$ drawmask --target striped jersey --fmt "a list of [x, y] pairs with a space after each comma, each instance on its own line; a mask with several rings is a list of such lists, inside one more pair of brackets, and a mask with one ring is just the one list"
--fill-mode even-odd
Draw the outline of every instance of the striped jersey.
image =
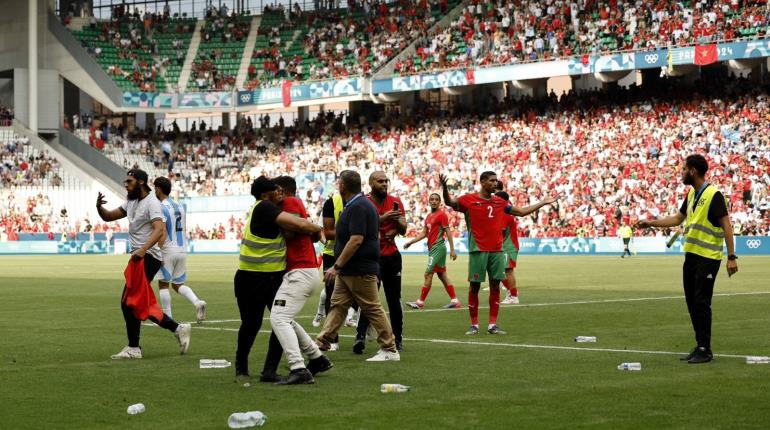
[[175, 202], [169, 196], [162, 201], [162, 208], [166, 230], [166, 240], [162, 248], [163, 254], [178, 253], [186, 253], [187, 249], [186, 220], [186, 215], [183, 207]]

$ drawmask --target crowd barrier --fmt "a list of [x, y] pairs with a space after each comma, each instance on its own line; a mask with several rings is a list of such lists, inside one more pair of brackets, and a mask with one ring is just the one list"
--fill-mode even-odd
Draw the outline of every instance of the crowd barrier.
[[[7, 242], [0, 242], [0, 255], [75, 254], [124, 254], [128, 248], [127, 240], [121, 236], [110, 241], [104, 240], [27, 240]], [[520, 254], [527, 255], [619, 255], [623, 250], [623, 241], [619, 238], [586, 238], [564, 237], [562, 238], [520, 238]], [[631, 239], [630, 250], [640, 255], [661, 255], [682, 254], [682, 237], [678, 238], [670, 248], [666, 247], [667, 237], [639, 237]], [[239, 249], [239, 240], [194, 240], [189, 243], [189, 253], [212, 254], [237, 254]], [[741, 255], [770, 255], [770, 236], [737, 236], [736, 241], [736, 254]], [[396, 243], [403, 254], [427, 254], [427, 245], [424, 240], [404, 251], [403, 246], [408, 239], [399, 238]], [[457, 254], [467, 254], [467, 242], [463, 237], [454, 240]]]

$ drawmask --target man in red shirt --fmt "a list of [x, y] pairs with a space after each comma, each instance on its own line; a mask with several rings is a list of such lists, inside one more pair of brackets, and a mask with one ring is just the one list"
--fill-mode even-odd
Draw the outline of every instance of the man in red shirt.
[[437, 274], [444, 286], [451, 299], [450, 303], [443, 307], [449, 309], [460, 308], [461, 304], [456, 296], [454, 287], [446, 274], [446, 257], [447, 251], [444, 238], [445, 235], [449, 243], [451, 260], [456, 260], [456, 255], [448, 217], [445, 211], [440, 209], [441, 197], [436, 193], [429, 195], [429, 204], [432, 212], [426, 217], [423, 231], [416, 237], [405, 244], [404, 249], [428, 237], [429, 262], [424, 275], [425, 281], [419, 299], [414, 302], [407, 302], [407, 305], [414, 309], [422, 309], [426, 298], [432, 285], [433, 274]]
[[[395, 236], [406, 234], [407, 226], [403, 203], [398, 197], [388, 194], [389, 180], [383, 171], [375, 171], [370, 175], [369, 182], [372, 191], [367, 197], [374, 204], [379, 216], [379, 239], [380, 243], [379, 280], [384, 290], [388, 306], [391, 325], [395, 338], [396, 348], [400, 352], [402, 348], [403, 314], [401, 303], [401, 283], [402, 259], [395, 242]], [[356, 339], [353, 348], [354, 353], [361, 354], [364, 352], [366, 332], [369, 324], [368, 320], [362, 313], [358, 323]]]
[[[301, 325], [294, 318], [302, 310], [306, 301], [320, 284], [321, 279], [317, 264], [313, 242], [320, 240], [320, 231], [313, 235], [284, 232], [286, 243], [286, 258], [287, 266], [282, 283], [275, 296], [270, 318], [273, 331], [283, 347], [291, 370], [288, 378], [278, 381], [276, 385], [306, 384], [314, 382], [313, 375], [330, 369], [334, 366], [323, 354]], [[301, 200], [295, 197], [296, 191], [296, 181], [287, 175], [272, 179], [283, 190], [284, 198], [280, 208], [285, 212], [301, 218], [310, 218]], [[309, 362], [306, 368], [303, 354], [309, 357]]]
[[466, 335], [475, 335], [479, 334], [478, 319], [479, 292], [481, 282], [485, 281], [487, 273], [490, 278], [490, 294], [489, 299], [490, 313], [487, 333], [492, 334], [507, 334], [496, 325], [499, 309], [499, 300], [500, 296], [499, 285], [505, 278], [505, 256], [502, 251], [505, 214], [512, 214], [516, 216], [524, 216], [534, 212], [544, 206], [556, 202], [556, 198], [550, 197], [534, 205], [522, 208], [511, 205], [506, 201], [494, 195], [498, 182], [496, 172], [486, 171], [480, 175], [481, 190], [477, 193], [471, 193], [455, 198], [449, 194], [447, 180], [444, 175], [438, 175], [442, 187], [445, 204], [465, 214], [468, 233], [469, 271], [468, 279], [470, 283], [468, 303], [471, 321], [471, 326]]

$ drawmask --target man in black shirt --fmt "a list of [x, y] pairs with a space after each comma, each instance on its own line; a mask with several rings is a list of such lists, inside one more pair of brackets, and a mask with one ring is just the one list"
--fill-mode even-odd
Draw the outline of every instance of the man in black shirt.
[[[257, 200], [250, 213], [244, 231], [241, 247], [239, 268], [234, 279], [234, 288], [241, 319], [241, 325], [238, 335], [235, 369], [237, 382], [244, 384], [250, 381], [248, 367], [248, 355], [262, 323], [265, 309], [271, 309], [286, 267], [286, 250], [281, 229], [306, 234], [319, 234], [322, 228], [303, 219], [282, 211], [278, 206], [283, 197], [275, 183], [264, 176], [260, 176], [252, 183], [251, 193]], [[269, 346], [260, 381], [265, 382], [278, 382], [282, 379], [276, 374], [283, 350], [275, 334], [271, 333]]]
[[316, 339], [322, 350], [328, 350], [344, 320], [348, 310], [354, 299], [359, 304], [362, 314], [366, 316], [378, 334], [380, 349], [376, 355], [366, 361], [396, 361], [400, 360], [391, 326], [380, 301], [377, 286], [380, 254], [379, 239], [379, 217], [375, 207], [361, 192], [361, 179], [359, 173], [348, 170], [341, 172], [338, 185], [341, 196], [346, 203], [335, 229], [335, 250], [336, 262], [325, 274], [325, 281], [335, 280], [334, 290], [330, 299], [331, 307], [324, 326]]
[[637, 228], [662, 227], [673, 227], [685, 222], [684, 239], [685, 261], [683, 267], [683, 285], [688, 309], [695, 334], [697, 345], [690, 353], [680, 359], [693, 364], [710, 362], [713, 358], [711, 347], [711, 324], [712, 320], [711, 305], [715, 280], [721, 264], [723, 243], [726, 243], [728, 254], [726, 266], [729, 277], [739, 271], [735, 252], [732, 226], [724, 197], [714, 186], [705, 182], [705, 175], [708, 169], [708, 162], [703, 156], [696, 154], [687, 157], [682, 172], [683, 184], [693, 186], [677, 214], [658, 220], [645, 220], [637, 222]]

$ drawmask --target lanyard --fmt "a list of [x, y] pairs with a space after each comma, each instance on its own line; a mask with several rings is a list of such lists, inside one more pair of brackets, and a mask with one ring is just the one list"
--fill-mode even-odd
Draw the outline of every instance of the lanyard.
[[698, 191], [693, 201], [692, 209], [693, 211], [694, 212], [699, 200], [706, 188], [709, 184], [708, 183], [704, 183]]

